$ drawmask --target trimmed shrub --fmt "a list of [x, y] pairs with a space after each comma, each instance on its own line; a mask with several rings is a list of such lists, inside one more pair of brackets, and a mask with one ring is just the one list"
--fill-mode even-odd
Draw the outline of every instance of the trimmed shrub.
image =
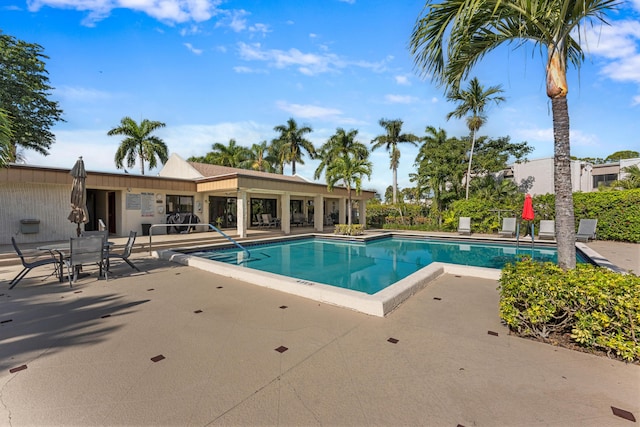
[[581, 263], [575, 270], [564, 271], [552, 263], [540, 263], [526, 259], [514, 264], [509, 264], [503, 269], [500, 281], [500, 317], [506, 322], [510, 329], [519, 335], [547, 339], [553, 335], [569, 334], [573, 343], [588, 349], [600, 350], [628, 361], [640, 361], [640, 276], [618, 274], [607, 269]]
[[362, 235], [364, 231], [363, 225], [359, 224], [354, 224], [350, 225], [346, 224], [337, 224], [334, 230], [334, 234], [345, 235], [351, 236]]

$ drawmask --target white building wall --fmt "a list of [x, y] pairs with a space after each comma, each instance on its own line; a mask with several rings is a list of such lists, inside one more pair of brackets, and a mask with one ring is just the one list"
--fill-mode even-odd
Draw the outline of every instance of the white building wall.
[[526, 180], [532, 180], [532, 185], [528, 192], [530, 195], [538, 195], [550, 193], [554, 193], [554, 181], [553, 158], [543, 158], [521, 163], [516, 163], [512, 165], [514, 182], [519, 186]]
[[619, 179], [623, 179], [625, 178], [627, 174], [622, 170], [623, 168], [631, 166], [636, 165], [640, 168], [640, 158], [634, 158], [630, 159], [626, 159], [620, 160], [620, 170]]
[[[532, 185], [528, 193], [532, 195], [552, 194], [555, 192], [554, 185], [554, 158], [543, 158], [521, 163], [516, 163], [511, 166], [513, 171], [513, 178], [515, 183], [520, 186], [524, 181], [531, 180]], [[571, 161], [571, 168], [572, 191], [576, 192], [579, 191], [592, 191], [592, 185], [591, 168], [579, 161]]]
[[176, 177], [186, 179], [195, 179], [204, 177], [199, 172], [177, 154], [173, 153], [171, 155], [158, 174], [159, 176], [168, 177]]
[[[12, 235], [20, 243], [32, 243], [46, 241], [60, 241], [67, 240], [76, 233], [76, 224], [71, 223], [67, 218], [70, 212], [70, 187], [65, 185], [24, 183], [0, 183], [0, 244], [10, 244]], [[39, 233], [22, 234], [20, 219], [40, 219]]]

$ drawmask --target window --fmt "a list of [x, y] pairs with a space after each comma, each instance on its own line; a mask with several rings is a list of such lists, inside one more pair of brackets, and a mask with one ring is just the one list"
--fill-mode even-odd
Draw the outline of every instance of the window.
[[619, 178], [617, 174], [605, 174], [603, 175], [594, 175], [593, 178], [593, 186], [594, 188], [598, 188], [600, 186], [609, 186], [615, 181]]
[[170, 195], [166, 195], [166, 214], [179, 213], [194, 213], [194, 196]]
[[303, 213], [303, 201], [301, 200], [291, 200], [290, 203], [290, 211], [292, 214], [295, 213]]
[[251, 198], [251, 210], [250, 214], [252, 219], [256, 217], [256, 215], [267, 214], [271, 214], [274, 218], [278, 217], [277, 212], [277, 199], [267, 199]]

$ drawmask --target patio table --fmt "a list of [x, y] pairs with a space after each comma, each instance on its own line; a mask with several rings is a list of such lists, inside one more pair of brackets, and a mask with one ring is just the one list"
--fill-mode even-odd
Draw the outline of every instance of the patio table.
[[[56, 271], [60, 282], [64, 282], [64, 260], [67, 256], [70, 251], [70, 242], [64, 242], [60, 243], [57, 243], [40, 246], [35, 249], [43, 251], [48, 251], [54, 259], [58, 260]], [[111, 246], [113, 246], [114, 242], [109, 241], [105, 243], [104, 250], [105, 248], [105, 255], [106, 263], [104, 268], [108, 272], [109, 264], [109, 251]], [[81, 265], [76, 267], [81, 268]]]

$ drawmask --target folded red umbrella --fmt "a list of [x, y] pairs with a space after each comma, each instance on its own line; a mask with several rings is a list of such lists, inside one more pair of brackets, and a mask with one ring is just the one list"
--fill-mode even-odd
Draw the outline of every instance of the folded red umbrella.
[[522, 219], [528, 221], [532, 221], [534, 218], [534, 213], [531, 195], [527, 194], [526, 193], [522, 214]]

